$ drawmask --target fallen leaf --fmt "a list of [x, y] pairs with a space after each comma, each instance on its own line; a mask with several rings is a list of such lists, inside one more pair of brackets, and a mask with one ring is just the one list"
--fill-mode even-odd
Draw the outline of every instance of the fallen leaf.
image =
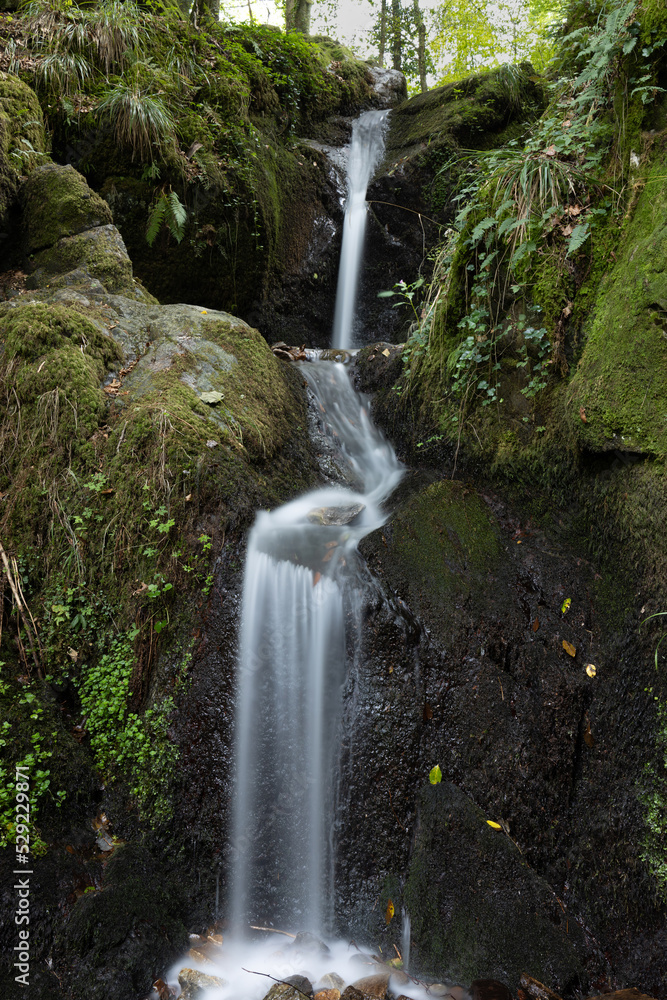
[[590, 720], [587, 712], [585, 718], [586, 724], [586, 728], [583, 735], [584, 740], [588, 747], [592, 747], [595, 741], [591, 731]]
[[116, 491], [112, 488], [108, 488], [99, 491], [101, 495], [109, 495], [114, 493]]
[[576, 648], [572, 644], [565, 640], [563, 640], [562, 645], [564, 649], [571, 657], [575, 657], [576, 653]]
[[597, 672], [595, 664], [589, 663], [585, 666], [586, 672], [589, 677], [595, 677]]
[[589, 422], [587, 420], [585, 409], [583, 406], [581, 406], [579, 412], [580, 417], [583, 422], [585, 423]]
[[389, 924], [395, 914], [395, 910], [394, 905], [391, 899], [389, 899], [387, 905], [385, 915], [386, 924]]
[[492, 829], [497, 830], [502, 830], [502, 826], [498, 823], [490, 820], [486, 820], [487, 823]]
[[546, 148], [544, 152], [546, 156], [550, 157], [554, 157], [556, 154], [556, 148], [553, 144]]
[[431, 784], [439, 784], [442, 780], [442, 772], [440, 766], [436, 764], [429, 773], [429, 780]]
[[423, 710], [423, 720], [426, 721], [433, 719], [433, 710], [429, 703], [425, 702]]
[[569, 120], [565, 120], [562, 124], [563, 127], [565, 128], [569, 128], [571, 125], [571, 121]]
[[569, 610], [571, 605], [571, 598], [566, 598], [563, 603], [561, 609], [562, 614], [566, 614]]
[[536, 632], [539, 628], [539, 621], [537, 617], [533, 620], [532, 627], [533, 632]]
[[187, 502], [191, 501], [192, 497], [192, 495], [191, 493], [185, 496], [185, 501]]
[[72, 659], [73, 662], [76, 662], [78, 658], [78, 652], [74, 649], [70, 647], [67, 651], [68, 656]]
[[567, 318], [571, 315], [572, 311], [572, 303], [570, 302], [569, 301], [562, 311], [563, 318]]
[[321, 574], [319, 571], [315, 571], [313, 575], [313, 587], [317, 585], [321, 578]]
[[390, 355], [390, 351], [387, 347], [386, 349], [382, 351], [382, 355], [386, 357], [389, 357]]
[[562, 227], [561, 226], [561, 231], [564, 236], [570, 236], [573, 232], [575, 227], [571, 224], [566, 225], [568, 226]]

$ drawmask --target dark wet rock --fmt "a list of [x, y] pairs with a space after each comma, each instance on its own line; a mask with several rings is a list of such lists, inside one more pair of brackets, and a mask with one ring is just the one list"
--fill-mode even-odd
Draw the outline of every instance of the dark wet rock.
[[341, 995], [341, 1000], [365, 1000], [364, 994], [351, 985], [348, 985]]
[[629, 988], [596, 995], [592, 997], [587, 998], [587, 1000], [654, 1000], [653, 997], [648, 996], [635, 988]]
[[[412, 961], [427, 973], [443, 969], [455, 979], [469, 979], [476, 970], [485, 969], [502, 975], [515, 985], [526, 966], [568, 990], [577, 982], [582, 968], [578, 956], [584, 946], [584, 935], [574, 923], [566, 929], [566, 918], [549, 886], [526, 866], [518, 849], [507, 835], [489, 828], [484, 812], [465, 794], [449, 782], [425, 788], [419, 796], [416, 845], [411, 860], [405, 895], [412, 916]], [[496, 985], [498, 1000], [510, 998], [509, 989]], [[485, 995], [483, 986], [478, 988], [479, 996]]]
[[325, 943], [315, 935], [310, 932], [300, 932], [296, 936], [289, 949], [290, 952], [297, 952], [304, 955], [315, 954], [324, 957], [330, 954], [330, 949]]
[[503, 983], [493, 979], [478, 979], [471, 982], [469, 993], [471, 1000], [513, 1000], [512, 994], [508, 987]]
[[197, 970], [189, 968], [184, 968], [179, 971], [178, 982], [181, 987], [180, 1000], [203, 1000], [208, 990], [219, 989], [226, 985], [224, 980], [218, 977], [205, 974]]
[[373, 975], [364, 977], [351, 984], [351, 988], [355, 989], [365, 997], [374, 997], [382, 1000], [386, 997], [391, 976], [391, 972], [383, 972]]
[[519, 985], [519, 995], [521, 1000], [525, 997], [531, 997], [535, 1000], [561, 1000], [560, 996], [548, 987], [538, 980], [524, 973], [521, 977]]
[[187, 934], [181, 920], [184, 901], [182, 892], [144, 847], [126, 845], [115, 850], [105, 868], [101, 889], [82, 895], [75, 903], [67, 922], [56, 934], [54, 953], [56, 957], [67, 954], [70, 967], [68, 979], [74, 993], [95, 1000], [127, 1000], [128, 996], [145, 995], [150, 991], [151, 985], [178, 952], [187, 949]]
[[307, 517], [310, 522], [315, 524], [332, 526], [335, 525], [342, 526], [352, 522], [365, 508], [364, 504], [359, 503], [341, 507], [327, 507], [315, 508], [308, 512]]
[[307, 977], [300, 975], [293, 975], [280, 982], [274, 984], [265, 996], [263, 1000], [302, 1000], [313, 997], [313, 988], [311, 982]]
[[27, 249], [31, 254], [52, 247], [62, 239], [80, 234], [87, 230], [112, 224], [113, 219], [109, 204], [90, 188], [85, 178], [71, 166], [49, 163], [35, 169], [27, 179], [22, 189], [24, 212], [24, 226]]

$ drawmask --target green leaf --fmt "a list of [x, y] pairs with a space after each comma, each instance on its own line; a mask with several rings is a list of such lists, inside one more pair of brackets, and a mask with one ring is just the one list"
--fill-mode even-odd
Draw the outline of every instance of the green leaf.
[[571, 235], [568, 244], [566, 256], [568, 257], [579, 249], [590, 235], [590, 227], [588, 222], [576, 226]]
[[429, 779], [430, 783], [434, 785], [440, 783], [442, 780], [442, 772], [440, 766], [436, 764], [431, 770], [429, 774]]
[[163, 195], [151, 211], [149, 216], [146, 237], [149, 246], [152, 246], [162, 226], [165, 217], [167, 206], [166, 200]]
[[497, 220], [493, 217], [488, 216], [477, 224], [471, 235], [471, 240], [475, 243], [479, 241], [487, 230], [488, 230], [497, 224]]

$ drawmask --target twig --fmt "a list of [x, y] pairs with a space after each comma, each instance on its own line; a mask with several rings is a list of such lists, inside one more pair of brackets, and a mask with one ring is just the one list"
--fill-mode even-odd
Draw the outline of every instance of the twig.
[[[34, 620], [20, 589], [20, 584], [16, 585], [19, 577], [15, 559], [13, 561], [14, 569], [17, 579], [13, 577], [8, 557], [0, 542], [0, 558], [4, 566], [5, 573], [17, 607], [18, 614], [23, 622], [35, 666], [39, 678], [43, 680], [43, 675], [40, 658], [37, 654], [35, 647], [40, 648]], [[34, 636], [29, 622], [24, 611], [28, 613], [35, 629]], [[19, 633], [19, 645], [20, 643], [20, 631]]]
[[[243, 966], [241, 970], [249, 973], [264, 976], [272, 980], [277, 983], [287, 985], [300, 994], [308, 1000], [312, 1000], [312, 996], [300, 990], [293, 984], [285, 980], [278, 979], [268, 974], [246, 969]], [[285, 932], [277, 932], [281, 934]], [[296, 935], [288, 935], [292, 936], [296, 937]]]
[[296, 935], [282, 930], [267, 927], [250, 925], [250, 929], [261, 931], [277, 933], [282, 934], [291, 938], [296, 938]]

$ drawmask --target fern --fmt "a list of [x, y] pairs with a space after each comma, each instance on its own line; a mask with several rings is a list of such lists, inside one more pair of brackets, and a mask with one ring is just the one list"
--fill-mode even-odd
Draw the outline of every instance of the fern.
[[187, 217], [187, 211], [181, 202], [176, 192], [172, 191], [168, 193], [162, 191], [158, 199], [149, 214], [146, 233], [146, 240], [151, 247], [159, 233], [165, 226], [179, 244], [183, 239]]
[[579, 249], [590, 235], [590, 227], [588, 222], [575, 226], [571, 234], [569, 241], [566, 255], [568, 257]]
[[164, 222], [167, 206], [167, 202], [166, 198], [163, 194], [151, 210], [149, 214], [146, 236], [147, 243], [152, 246]]

